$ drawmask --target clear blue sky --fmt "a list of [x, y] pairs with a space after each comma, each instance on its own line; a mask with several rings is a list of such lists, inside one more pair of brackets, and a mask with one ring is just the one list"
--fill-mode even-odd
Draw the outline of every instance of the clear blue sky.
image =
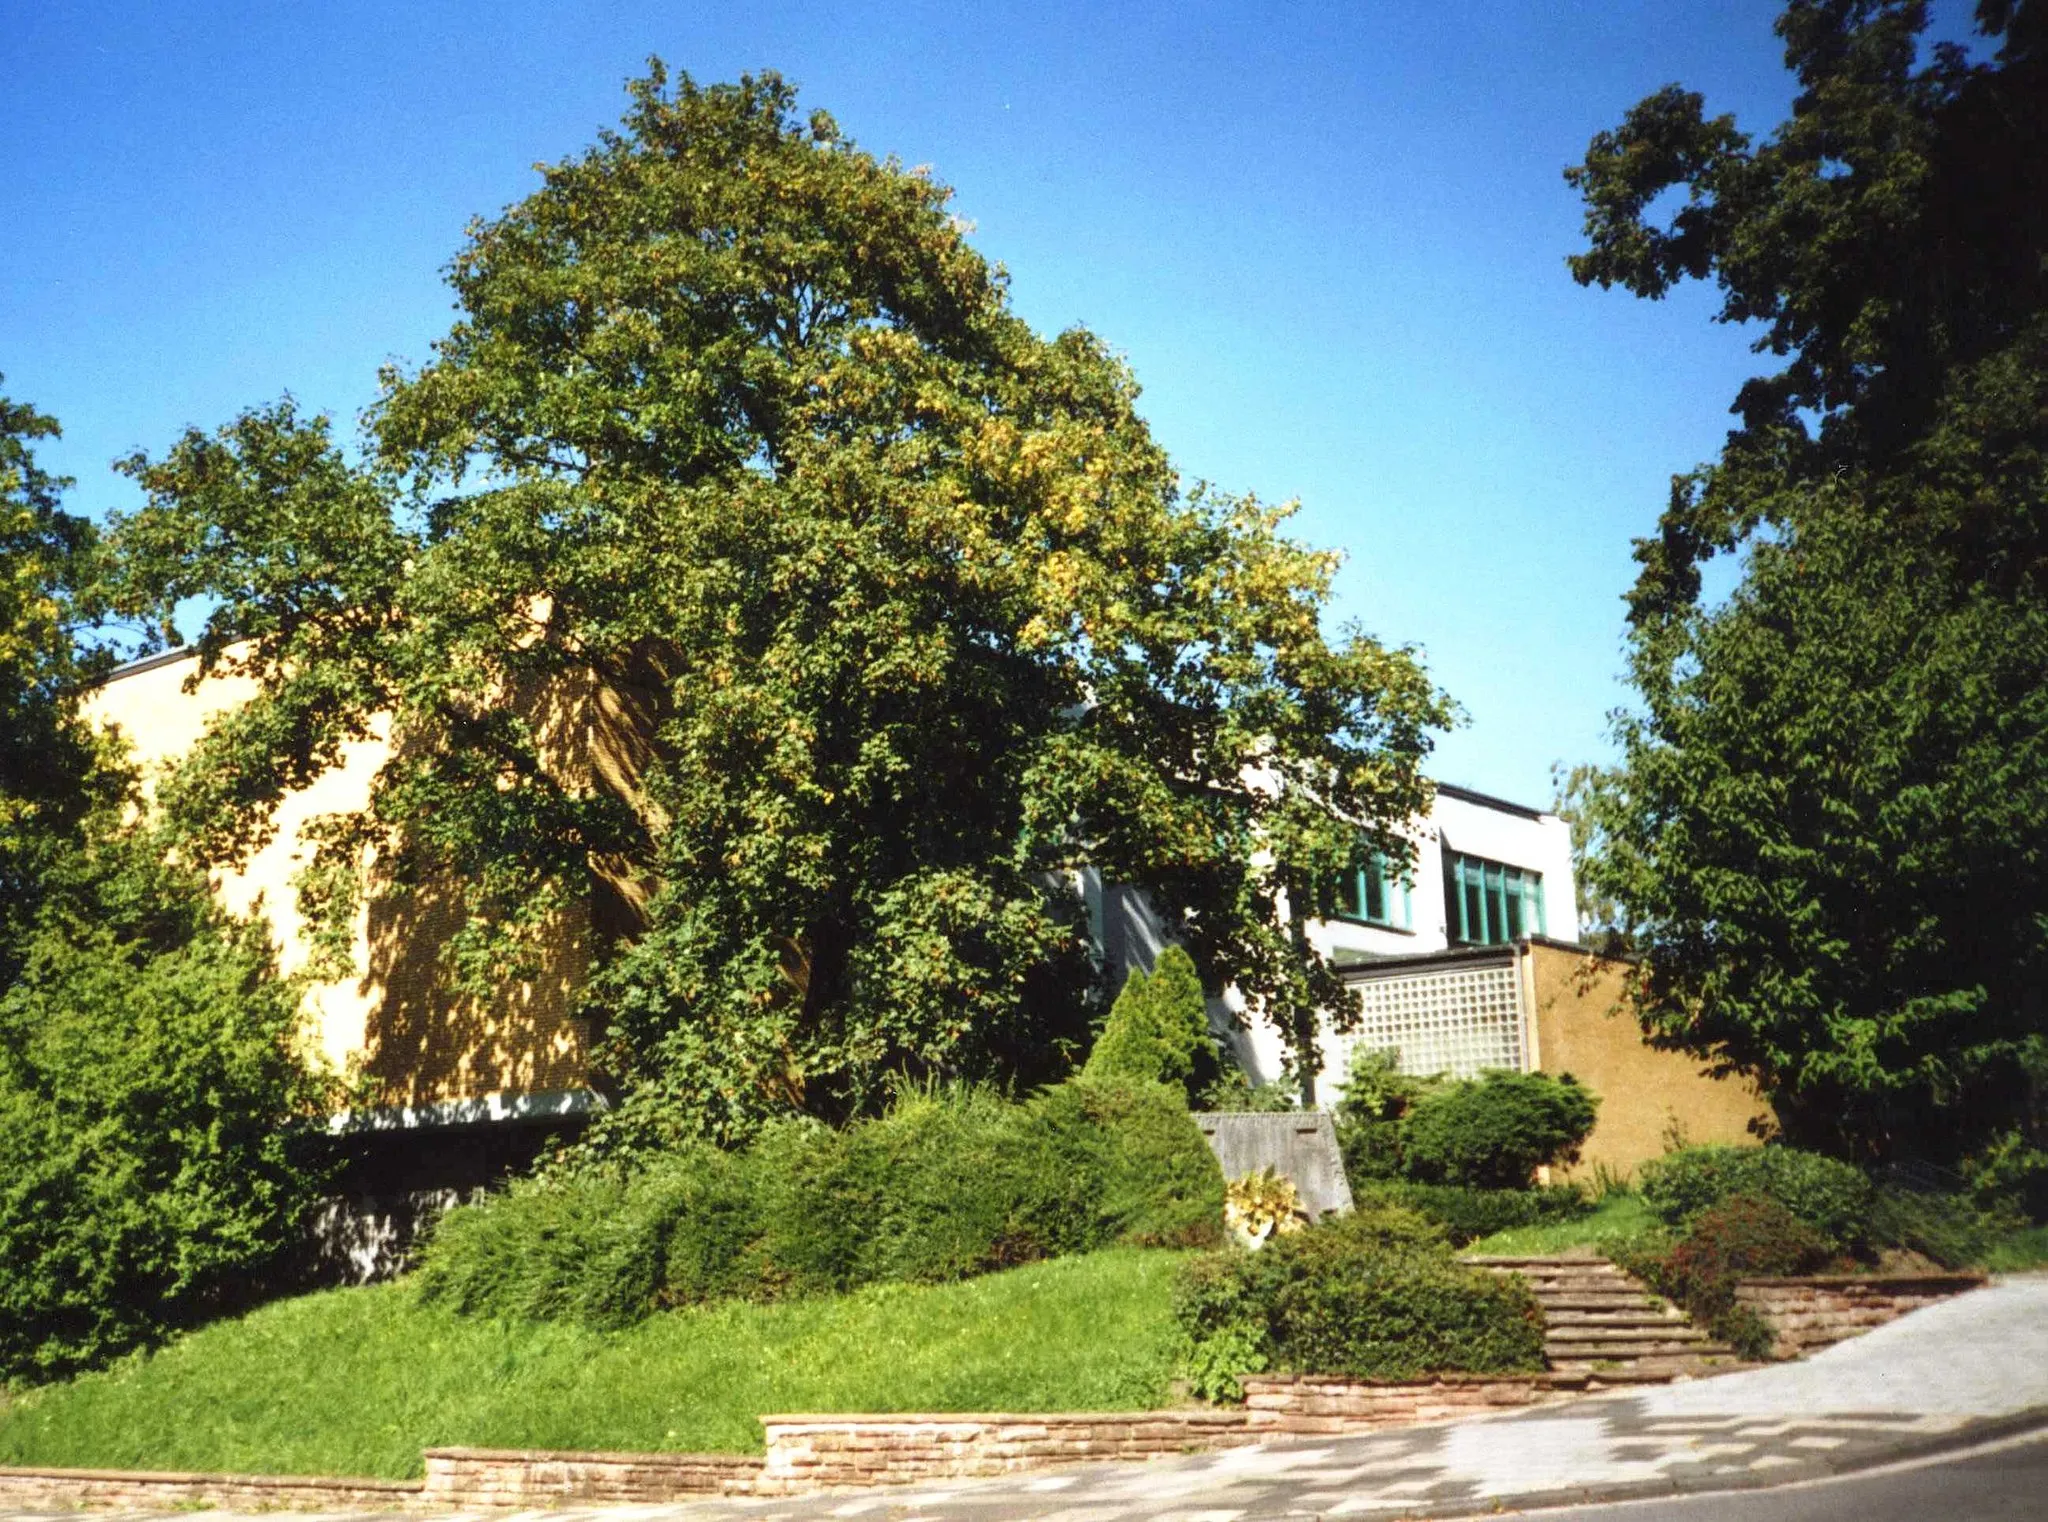
[[1019, 311], [1043, 330], [1085, 323], [1127, 356], [1145, 388], [1144, 410], [1186, 478], [1303, 502], [1299, 536], [1348, 553], [1333, 616], [1424, 649], [1431, 671], [1470, 715], [1439, 747], [1435, 775], [1531, 802], [1548, 802], [1550, 762], [1605, 755], [1605, 712], [1627, 698], [1618, 678], [1630, 539], [1654, 523], [1670, 477], [1717, 450], [1735, 388], [1757, 363], [1699, 289], [1657, 304], [1577, 288], [1565, 272], [1581, 215], [1559, 172], [1641, 95], [1676, 78], [1762, 132], [1788, 108], [1768, 0], [1238, 5], [475, 4], [102, 6], [9, 0], [0, 11], [0, 368], [9, 394], [59, 416], [67, 436], [47, 457], [79, 482], [71, 505], [96, 513], [132, 500], [108, 461], [287, 392], [349, 424], [373, 396], [380, 362], [421, 360], [451, 314], [439, 276], [471, 216], [492, 213], [535, 185], [532, 164], [577, 152], [622, 111], [622, 83], [651, 52], [707, 81], [775, 67], [868, 148], [936, 168], [986, 253], [1008, 264]]

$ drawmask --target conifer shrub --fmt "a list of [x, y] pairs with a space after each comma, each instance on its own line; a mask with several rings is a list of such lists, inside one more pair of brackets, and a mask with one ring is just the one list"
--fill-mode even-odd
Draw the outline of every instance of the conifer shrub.
[[1527, 1189], [1533, 1184], [1538, 1166], [1574, 1162], [1597, 1117], [1597, 1099], [1571, 1076], [1497, 1071], [1484, 1072], [1477, 1080], [1447, 1084], [1415, 1100], [1400, 1126], [1404, 1171], [1419, 1182], [1485, 1189]]
[[1083, 1068], [1084, 1076], [1179, 1084], [1191, 1098], [1203, 1092], [1220, 1074], [1220, 1058], [1209, 1024], [1206, 1001], [1198, 971], [1188, 953], [1176, 945], [1162, 949], [1149, 976], [1133, 968], [1111, 1010]]
[[299, 985], [275, 976], [266, 929], [219, 913], [199, 876], [164, 867], [147, 840], [120, 836], [66, 864], [41, 921], [15, 952], [20, 969], [0, 994], [0, 1381], [55, 1379], [246, 1305], [283, 1283], [326, 1170], [310, 1126], [331, 1097], [294, 1051]]

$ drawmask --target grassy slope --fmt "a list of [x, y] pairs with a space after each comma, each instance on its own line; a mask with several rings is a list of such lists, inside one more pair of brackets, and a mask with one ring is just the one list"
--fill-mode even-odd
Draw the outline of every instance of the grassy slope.
[[1637, 1235], [1658, 1223], [1640, 1197], [1631, 1193], [1614, 1193], [1602, 1200], [1591, 1213], [1576, 1220], [1504, 1230], [1470, 1244], [1464, 1251], [1477, 1254], [1542, 1256], [1583, 1245], [1597, 1246], [1605, 1241]]
[[104, 1372], [24, 1394], [0, 1411], [0, 1464], [417, 1476], [422, 1447], [452, 1444], [619, 1450], [760, 1451], [759, 1413], [808, 1411], [1138, 1409], [1163, 1403], [1173, 1355], [1168, 1281], [1178, 1254], [1118, 1250], [1040, 1264], [942, 1288], [880, 1286], [848, 1296], [768, 1306], [730, 1304], [662, 1315], [622, 1333], [598, 1334], [558, 1325], [499, 1325], [419, 1306], [405, 1284], [306, 1295], [203, 1330]]

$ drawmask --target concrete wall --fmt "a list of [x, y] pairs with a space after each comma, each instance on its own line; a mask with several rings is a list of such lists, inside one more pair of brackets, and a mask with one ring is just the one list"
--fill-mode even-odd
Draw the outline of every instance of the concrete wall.
[[1534, 1016], [1534, 1065], [1549, 1074], [1572, 1073], [1601, 1099], [1598, 1123], [1572, 1176], [1587, 1177], [1598, 1164], [1618, 1173], [1630, 1173], [1643, 1162], [1664, 1154], [1672, 1138], [1695, 1144], [1754, 1142], [1751, 1120], [1768, 1121], [1771, 1112], [1748, 1081], [1713, 1077], [1699, 1060], [1678, 1053], [1655, 1050], [1646, 1043], [1627, 995], [1625, 964], [1595, 957], [1579, 949], [1536, 943], [1527, 948], [1523, 961], [1525, 999]]

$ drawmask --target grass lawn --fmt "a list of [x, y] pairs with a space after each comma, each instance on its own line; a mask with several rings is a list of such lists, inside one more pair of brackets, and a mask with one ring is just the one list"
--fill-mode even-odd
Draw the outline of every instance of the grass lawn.
[[1632, 1193], [1614, 1193], [1601, 1200], [1590, 1214], [1576, 1220], [1512, 1228], [1478, 1240], [1462, 1251], [1478, 1254], [1537, 1256], [1559, 1253], [1578, 1246], [1597, 1246], [1606, 1241], [1640, 1234], [1659, 1223], [1640, 1197]]
[[454, 1445], [643, 1451], [761, 1451], [760, 1413], [809, 1411], [1142, 1409], [1165, 1403], [1173, 1355], [1168, 1283], [1179, 1254], [1115, 1249], [940, 1287], [878, 1286], [851, 1295], [774, 1305], [733, 1303], [660, 1315], [622, 1333], [597, 1334], [566, 1326], [477, 1321], [419, 1305], [405, 1283], [305, 1295], [199, 1331], [100, 1373], [19, 1394], [0, 1410], [0, 1464], [417, 1477], [423, 1446]]
[[1986, 1255], [1985, 1267], [1996, 1272], [2012, 1272], [2048, 1267], [2048, 1224], [2028, 1228], [2012, 1233], [1995, 1244]]

